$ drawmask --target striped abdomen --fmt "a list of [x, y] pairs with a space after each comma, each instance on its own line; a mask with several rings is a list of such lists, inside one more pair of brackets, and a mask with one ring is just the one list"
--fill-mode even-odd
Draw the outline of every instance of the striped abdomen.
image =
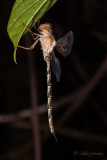
[[47, 105], [48, 109], [48, 113], [49, 125], [51, 133], [54, 135], [55, 139], [56, 139], [55, 133], [53, 125], [52, 112], [52, 86], [51, 77], [51, 73], [50, 62], [47, 62], [47, 90], [48, 104]]

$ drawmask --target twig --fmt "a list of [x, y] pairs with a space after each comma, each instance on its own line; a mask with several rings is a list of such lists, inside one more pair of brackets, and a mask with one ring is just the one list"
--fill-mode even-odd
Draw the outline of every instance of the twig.
[[[0, 115], [0, 123], [10, 123], [21, 120], [21, 119], [30, 118], [33, 114], [32, 110], [31, 109], [28, 109], [20, 111], [17, 113], [10, 114], [4, 115]], [[54, 111], [56, 108], [59, 109], [66, 104], [72, 103], [71, 102], [80, 92], [80, 90], [77, 90], [77, 91], [66, 96], [62, 97], [58, 100], [54, 101], [53, 103], [54, 109], [53, 107]], [[38, 115], [39, 114], [43, 114], [47, 112], [46, 104], [45, 104], [38, 106], [36, 111]]]
[[95, 74], [85, 86], [83, 89], [81, 89], [80, 93], [76, 98], [72, 106], [73, 107], [68, 108], [66, 112], [61, 116], [57, 122], [57, 125], [62, 125], [65, 121], [66, 120], [70, 117], [68, 116], [71, 116], [86, 99], [89, 95], [94, 89], [98, 83], [103, 77], [107, 71], [107, 55], [104, 59], [104, 60], [98, 70]]
[[[77, 139], [82, 140], [93, 142], [104, 143], [104, 144], [107, 143], [107, 136], [101, 134], [100, 136], [100, 134], [90, 133], [85, 131], [81, 131], [77, 129], [70, 128], [66, 128], [62, 126], [56, 125], [55, 129], [57, 133], [65, 136], [69, 136], [68, 137]], [[41, 130], [45, 133], [48, 138], [50, 134], [49, 133], [46, 129], [48, 126], [47, 124], [43, 124], [45, 125], [41, 127]], [[13, 126], [17, 127], [17, 123]], [[29, 124], [29, 128], [26, 129], [31, 129], [30, 125]], [[26, 128], [26, 124], [25, 122], [25, 126], [22, 126]], [[20, 122], [19, 126], [19, 128], [21, 124]], [[45, 138], [46, 140], [46, 137]]]
[[92, 33], [91, 34], [98, 38], [99, 40], [103, 42], [107, 42], [107, 34], [101, 33], [100, 31], [94, 30], [90, 32]]
[[107, 136], [103, 135], [100, 135], [92, 133], [85, 132], [70, 128], [69, 130], [69, 128], [57, 127], [56, 126], [56, 131], [60, 134], [61, 134], [65, 136], [65, 135], [71, 138], [71, 137], [74, 138], [82, 140], [91, 141], [91, 142], [104, 143], [106, 144], [107, 142]]
[[80, 77], [83, 81], [87, 81], [89, 79], [89, 75], [88, 74], [85, 70], [82, 64], [81, 63], [81, 62], [77, 54], [75, 53], [73, 53], [71, 58], [72, 64], [76, 70]]
[[[34, 59], [33, 54], [28, 54], [28, 59], [29, 69], [30, 89], [31, 100], [32, 114], [32, 118], [31, 116], [32, 120], [33, 128], [34, 144], [34, 159], [37, 160], [41, 160], [41, 150], [40, 139], [39, 124], [37, 109], [38, 102], [37, 91], [36, 80], [34, 63]], [[30, 41], [30, 39], [28, 35], [26, 35], [27, 41], [26, 39], [26, 43]], [[29, 52], [33, 53], [30, 51], [29, 51]]]

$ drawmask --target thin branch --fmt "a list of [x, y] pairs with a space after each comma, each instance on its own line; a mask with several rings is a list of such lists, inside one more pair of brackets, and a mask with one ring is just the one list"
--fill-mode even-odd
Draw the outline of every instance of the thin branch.
[[103, 42], [107, 42], [107, 34], [101, 33], [101, 32], [96, 30], [92, 30], [91, 33], [93, 35], [99, 39], [99, 40]]
[[89, 79], [89, 75], [88, 74], [85, 70], [84, 67], [81, 62], [77, 54], [75, 53], [71, 55], [73, 56], [71, 58], [72, 64], [76, 70], [80, 77], [83, 81], [87, 81]]
[[[10, 114], [4, 115], [0, 115], [0, 123], [10, 123], [21, 120], [21, 119], [30, 118], [33, 114], [32, 110], [31, 109], [28, 109], [20, 111], [17, 113]], [[54, 101], [53, 104], [54, 108], [52, 109], [56, 110], [54, 109], [59, 109], [66, 104], [72, 103], [71, 102], [80, 92], [80, 90], [77, 90], [77, 91], [66, 96], [62, 97], [58, 100]], [[48, 105], [44, 104], [37, 107], [37, 114], [43, 114], [47, 112], [47, 108], [46, 106]]]
[[[106, 144], [107, 142], [107, 137], [106, 135], [98, 134], [90, 132], [90, 133], [84, 130], [85, 131], [81, 131], [77, 129], [71, 128], [66, 128], [62, 126], [57, 125], [56, 124], [55, 129], [57, 133], [58, 134], [63, 135], [68, 137], [77, 139], [91, 142], [103, 143]], [[41, 129], [44, 134], [45, 132], [46, 137], [44, 138], [47, 139], [50, 135], [50, 133], [45, 129], [49, 127], [48, 126], [46, 123], [42, 126], [41, 125]], [[31, 127], [29, 123], [29, 128], [26, 129], [31, 129]], [[26, 128], [26, 124], [25, 122], [25, 126], [22, 126]], [[15, 124], [16, 126], [17, 128], [17, 124]], [[21, 126], [21, 123], [20, 124]]]
[[81, 89], [80, 93], [76, 98], [74, 102], [70, 108], [69, 107], [65, 113], [64, 111], [64, 113], [59, 119], [57, 122], [57, 125], [61, 125], [75, 112], [80, 106], [88, 97], [90, 93], [94, 90], [98, 83], [103, 77], [107, 71], [107, 55], [104, 59], [104, 60], [98, 70], [90, 80], [85, 86], [83, 89]]
[[65, 136], [65, 135], [71, 138], [77, 138], [75, 139], [85, 140], [91, 142], [89, 141], [93, 142], [102, 143], [106, 144], [107, 142], [107, 136], [103, 135], [99, 135], [94, 133], [92, 133], [81, 131], [74, 129], [70, 128], [69, 130], [69, 128], [57, 127], [56, 128], [56, 132], [58, 132], [60, 134]]
[[[41, 160], [41, 149], [40, 138], [39, 123], [39, 119], [38, 115], [39, 116], [37, 112], [38, 101], [37, 90], [36, 76], [34, 64], [34, 59], [33, 54], [29, 54], [28, 55], [28, 59], [29, 69], [29, 73], [30, 89], [31, 102], [32, 112], [32, 117], [31, 117], [33, 128], [34, 145], [34, 159], [37, 160]], [[26, 37], [26, 43], [30, 43], [30, 38], [27, 34]], [[32, 51], [28, 51], [30, 52], [32, 53]]]

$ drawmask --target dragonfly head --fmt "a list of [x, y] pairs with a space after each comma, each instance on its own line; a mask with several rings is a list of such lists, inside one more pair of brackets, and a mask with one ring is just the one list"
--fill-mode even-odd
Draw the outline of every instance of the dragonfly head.
[[41, 34], [50, 34], [48, 35], [52, 34], [52, 30], [51, 25], [50, 23], [44, 23], [46, 24], [42, 24], [39, 26], [39, 30], [43, 33]]

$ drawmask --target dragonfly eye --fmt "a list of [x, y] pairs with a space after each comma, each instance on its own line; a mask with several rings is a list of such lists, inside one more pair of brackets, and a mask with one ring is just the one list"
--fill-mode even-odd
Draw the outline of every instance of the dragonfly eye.
[[49, 23], [45, 23], [47, 24], [42, 24], [39, 26], [39, 30], [43, 31], [44, 30], [51, 29], [51, 24]]

